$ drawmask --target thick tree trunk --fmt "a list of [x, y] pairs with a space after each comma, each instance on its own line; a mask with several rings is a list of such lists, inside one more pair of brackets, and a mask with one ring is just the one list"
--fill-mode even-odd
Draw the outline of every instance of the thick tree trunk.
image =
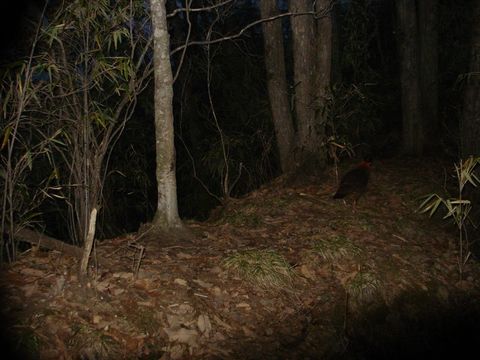
[[415, 0], [396, 0], [398, 27], [398, 43], [400, 58], [400, 69], [401, 91], [402, 103], [403, 147], [404, 153], [417, 156], [423, 154], [423, 127], [420, 104], [420, 89], [418, 65], [419, 54], [418, 53], [418, 39], [416, 9]]
[[425, 147], [432, 150], [438, 145], [438, 80], [438, 29], [437, 25], [438, 13], [438, 0], [422, 0], [418, 2], [418, 16], [420, 48], [420, 84], [422, 104], [422, 113], [424, 124]]
[[[319, 135], [315, 122], [315, 84], [316, 46], [314, 36], [315, 25], [313, 16], [307, 15], [295, 15], [291, 17], [294, 64], [295, 102], [296, 124], [297, 124], [296, 155], [296, 159], [302, 168], [308, 172], [315, 172], [318, 159], [320, 152], [322, 139]], [[291, 0], [290, 5], [290, 12], [301, 13], [314, 10], [312, 8], [313, 3], [309, 0]]]
[[471, 51], [469, 75], [466, 81], [464, 97], [463, 116], [460, 132], [461, 136], [461, 149], [462, 157], [466, 158], [470, 155], [480, 156], [480, 67], [480, 23], [478, 20], [480, 17], [480, 2], [477, 2], [474, 6], [472, 19], [475, 19], [472, 25]]
[[[265, 62], [267, 77], [267, 84], [271, 110], [280, 160], [281, 168], [284, 173], [293, 171], [295, 166], [293, 153], [294, 137], [294, 130], [287, 88], [282, 27], [281, 22], [278, 20], [263, 23]], [[261, 18], [266, 18], [279, 14], [276, 4], [276, 0], [264, 0], [260, 2]]]
[[154, 68], [155, 92], [154, 96], [155, 106], [156, 161], [156, 174], [158, 194], [157, 210], [153, 221], [153, 225], [165, 230], [177, 228], [183, 228], [178, 212], [176, 185], [174, 136], [173, 119], [173, 79], [170, 58], [169, 38], [166, 15], [165, 0], [151, 0], [151, 7], [154, 44]]

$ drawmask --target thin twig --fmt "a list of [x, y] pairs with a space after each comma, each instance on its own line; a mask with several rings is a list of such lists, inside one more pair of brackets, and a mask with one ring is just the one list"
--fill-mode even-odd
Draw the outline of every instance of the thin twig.
[[172, 50], [170, 54], [173, 55], [178, 52], [183, 50], [185, 47], [193, 45], [210, 45], [218, 43], [225, 41], [232, 40], [241, 37], [246, 31], [255, 26], [264, 22], [268, 22], [276, 20], [282, 18], [290, 16], [314, 16], [315, 19], [321, 18], [327, 16], [331, 9], [331, 7], [323, 10], [319, 15], [315, 11], [299, 12], [289, 12], [280, 14], [266, 18], [262, 18], [247, 25], [243, 28], [237, 33], [232, 35], [226, 36], [212, 40], [194, 41], [187, 43], [176, 48]]
[[210, 6], [208, 6], [200, 8], [189, 8], [190, 4], [185, 8], [178, 8], [174, 10], [174, 11], [167, 15], [167, 18], [173, 17], [179, 13], [182, 12], [197, 12], [210, 11], [217, 8], [225, 5], [235, 0], [227, 0], [220, 3]]

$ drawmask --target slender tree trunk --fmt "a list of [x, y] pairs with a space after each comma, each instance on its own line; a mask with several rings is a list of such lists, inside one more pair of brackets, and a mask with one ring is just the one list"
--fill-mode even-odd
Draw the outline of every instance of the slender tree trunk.
[[462, 157], [467, 158], [469, 155], [480, 156], [480, 67], [480, 23], [478, 19], [480, 18], [480, 2], [477, 1], [474, 6], [472, 19], [474, 19], [472, 25], [471, 52], [469, 73], [467, 77], [464, 96], [463, 117], [460, 130], [461, 136], [461, 149]]
[[[287, 86], [282, 28], [281, 22], [277, 20], [263, 23], [265, 62], [267, 77], [267, 84], [271, 110], [280, 160], [281, 168], [284, 173], [293, 171], [295, 166], [293, 153], [294, 137], [294, 130], [293, 123], [287, 90]], [[266, 18], [279, 14], [276, 4], [276, 0], [264, 0], [260, 2], [261, 18]]]
[[422, 0], [418, 2], [418, 15], [420, 50], [420, 82], [422, 105], [422, 112], [424, 124], [425, 147], [433, 150], [438, 143], [438, 80], [438, 29], [437, 25], [438, 13], [438, 0]]
[[174, 136], [173, 119], [173, 79], [170, 59], [169, 36], [166, 17], [165, 0], [151, 0], [151, 7], [154, 44], [154, 69], [155, 91], [154, 97], [155, 107], [156, 160], [156, 174], [158, 194], [157, 210], [153, 220], [153, 225], [165, 230], [177, 228], [183, 228], [178, 212], [176, 185]]
[[[316, 3], [316, 11], [320, 16], [316, 25], [316, 44], [317, 48], [316, 55], [316, 114], [315, 121], [319, 139], [324, 139], [325, 135], [325, 128], [328, 114], [324, 111], [331, 83], [332, 77], [333, 38], [333, 12], [331, 8], [331, 0], [318, 0]], [[326, 162], [326, 152], [321, 150], [318, 161], [324, 165]]]
[[[314, 35], [315, 24], [313, 16], [305, 15], [294, 15], [291, 19], [292, 31], [294, 66], [295, 104], [295, 109], [297, 129], [296, 150], [296, 160], [303, 169], [309, 173], [316, 171], [316, 167], [321, 146], [321, 142], [315, 122], [315, 57], [316, 49]], [[290, 11], [301, 13], [312, 10], [313, 3], [309, 0], [290, 0]]]
[[420, 89], [418, 65], [419, 54], [418, 53], [418, 39], [416, 9], [415, 0], [396, 0], [398, 27], [398, 43], [400, 58], [400, 75], [401, 85], [403, 137], [403, 151], [407, 154], [420, 156], [423, 152], [423, 127], [420, 104]]

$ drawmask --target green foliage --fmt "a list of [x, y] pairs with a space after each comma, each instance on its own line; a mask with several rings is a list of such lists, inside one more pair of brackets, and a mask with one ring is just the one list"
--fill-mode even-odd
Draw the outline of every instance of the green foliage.
[[[146, 16], [142, 1], [121, 0], [114, 3], [108, 0], [92, 1], [77, 0], [51, 4], [39, 20], [29, 57], [18, 60], [2, 69], [0, 89], [0, 186], [1, 214], [0, 233], [14, 233], [18, 227], [31, 226], [34, 221], [44, 221], [48, 232], [79, 243], [83, 242], [87, 232], [90, 213], [94, 207], [100, 207], [103, 187], [112, 148], [133, 112], [138, 94], [144, 87], [151, 68], [151, 59], [145, 55], [149, 50], [149, 35], [145, 31]], [[15, 259], [15, 245], [9, 236], [8, 258]], [[4, 253], [4, 236], [0, 251]]]
[[158, 333], [162, 327], [160, 322], [152, 313], [151, 309], [146, 308], [141, 306], [138, 306], [128, 312], [126, 317], [128, 321], [136, 327], [144, 334], [152, 335]]
[[378, 290], [381, 284], [377, 277], [373, 273], [366, 271], [360, 271], [347, 282], [345, 286], [347, 293], [352, 296], [357, 300], [362, 301], [367, 301], [371, 300], [373, 296]]
[[357, 256], [361, 253], [361, 249], [354, 244], [349, 239], [344, 236], [335, 236], [327, 239], [321, 239], [316, 241], [313, 248], [315, 252], [319, 253], [325, 260], [334, 261], [340, 258], [345, 257], [353, 257]]
[[272, 250], [250, 250], [239, 252], [226, 258], [223, 263], [226, 268], [234, 271], [244, 279], [257, 285], [265, 289], [282, 289], [291, 287], [295, 274], [292, 266], [286, 261], [284, 257]]
[[35, 332], [34, 330], [27, 326], [26, 326], [14, 332], [13, 336], [15, 337], [15, 351], [19, 354], [21, 354], [29, 359], [39, 359], [40, 338]]
[[52, 154], [49, 148], [50, 144], [61, 144], [61, 132], [57, 129], [50, 127], [46, 120], [37, 116], [36, 110], [41, 103], [42, 96], [49, 91], [49, 86], [44, 82], [34, 79], [40, 68], [33, 63], [35, 59], [31, 56], [5, 66], [0, 74], [0, 184], [0, 234], [9, 234], [9, 236], [2, 236], [0, 242], [0, 261], [3, 261], [5, 253], [9, 261], [15, 260], [18, 245], [13, 235], [19, 228], [32, 225], [41, 220], [40, 205], [48, 198], [59, 196], [58, 189], [55, 185], [55, 173], [52, 169]]
[[94, 329], [82, 324], [75, 324], [71, 327], [74, 333], [68, 342], [69, 347], [73, 349], [74, 353], [80, 354], [80, 358], [86, 358], [95, 359], [100, 358], [104, 359], [109, 358], [120, 358], [120, 346], [118, 342], [101, 330]]
[[148, 41], [143, 24], [147, 19], [141, 1], [120, 1], [113, 3], [107, 0], [94, 1], [76, 0], [57, 8], [50, 21], [42, 27], [39, 48], [34, 63], [48, 83], [49, 91], [42, 96], [38, 111], [50, 120], [50, 126], [60, 131], [61, 143], [53, 143], [50, 150], [55, 161], [56, 182], [61, 191], [66, 204], [51, 204], [52, 208], [64, 209], [59, 212], [69, 214], [62, 220], [68, 222], [69, 236], [75, 243], [83, 243], [87, 233], [90, 214], [93, 208], [101, 206], [103, 189], [109, 159], [113, 146], [124, 129], [127, 120], [132, 116], [138, 94], [143, 88], [151, 62], [145, 56], [148, 50]]
[[254, 206], [249, 206], [238, 209], [235, 209], [231, 212], [223, 216], [220, 221], [223, 223], [228, 223], [235, 226], [247, 226], [253, 228], [258, 227], [263, 224], [262, 217], [258, 213], [259, 209]]
[[451, 219], [457, 227], [459, 234], [459, 255], [458, 262], [460, 275], [462, 274], [464, 266], [470, 256], [470, 244], [467, 237], [466, 224], [469, 219], [469, 215], [472, 208], [472, 204], [470, 200], [465, 198], [465, 194], [466, 186], [478, 187], [480, 180], [476, 172], [477, 167], [480, 163], [480, 157], [470, 157], [465, 160], [460, 160], [458, 164], [455, 164], [455, 175], [457, 183], [457, 193], [455, 197], [444, 197], [435, 193], [424, 196], [424, 201], [420, 204], [419, 209], [420, 213], [427, 213], [432, 217], [440, 207], [444, 207], [446, 211], [443, 219]]

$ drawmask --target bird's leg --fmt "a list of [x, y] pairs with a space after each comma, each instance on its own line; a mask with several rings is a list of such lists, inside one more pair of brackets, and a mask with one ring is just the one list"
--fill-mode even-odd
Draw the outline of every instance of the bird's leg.
[[364, 193], [362, 193], [358, 194], [358, 195], [354, 197], [353, 202], [353, 211], [355, 214], [356, 210], [356, 207], [357, 203], [362, 195]]

